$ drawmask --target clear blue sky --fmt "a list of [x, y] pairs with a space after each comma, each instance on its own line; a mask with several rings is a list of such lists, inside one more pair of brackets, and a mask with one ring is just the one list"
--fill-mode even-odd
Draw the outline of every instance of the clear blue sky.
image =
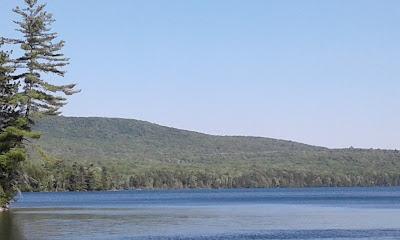
[[[64, 116], [103, 116], [141, 119], [169, 126], [215, 134], [232, 135], [252, 135], [286, 139], [330, 147], [400, 148], [400, 0], [333, 0], [329, 1], [311, 0], [253, 0], [249, 1], [223, 0], [140, 0], [51, 0], [47, 6], [57, 19], [54, 28], [67, 43], [65, 52], [71, 59], [66, 81], [76, 82], [83, 91], [70, 99], [70, 103], [64, 110]], [[0, 35], [15, 36], [10, 9], [22, 0], [0, 0]]]

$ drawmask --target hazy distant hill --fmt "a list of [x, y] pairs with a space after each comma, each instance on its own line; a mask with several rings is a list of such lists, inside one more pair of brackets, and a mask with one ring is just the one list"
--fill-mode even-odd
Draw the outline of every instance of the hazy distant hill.
[[371, 172], [400, 173], [400, 154], [393, 150], [332, 149], [323, 148], [294, 142], [267, 138], [253, 137], [214, 136], [166, 127], [143, 121], [123, 119], [105, 118], [55, 117], [39, 120], [35, 129], [43, 132], [43, 136], [39, 142], [43, 149], [52, 154], [69, 162], [75, 161], [105, 165], [111, 165], [124, 166], [123, 171], [129, 173], [130, 169], [142, 167], [166, 165], [220, 167], [238, 169], [257, 166], [267, 168], [325, 173], [352, 173]]

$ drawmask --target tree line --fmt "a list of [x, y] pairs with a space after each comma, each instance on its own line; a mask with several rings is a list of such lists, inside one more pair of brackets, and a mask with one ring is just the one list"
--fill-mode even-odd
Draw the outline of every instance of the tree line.
[[70, 165], [61, 160], [46, 163], [41, 166], [35, 165], [25, 166], [25, 170], [32, 178], [21, 188], [27, 191], [91, 191], [114, 190], [145, 189], [176, 189], [199, 188], [267, 188], [290, 187], [317, 187], [396, 186], [400, 186], [400, 173], [384, 173], [376, 172], [354, 173], [317, 173], [309, 171], [274, 169], [257, 166], [251, 166], [246, 169], [227, 169], [196, 167], [165, 166], [153, 167], [145, 169], [139, 169], [131, 174], [122, 174], [120, 170], [113, 167], [101, 166], [93, 164], [84, 164], [76, 162]]

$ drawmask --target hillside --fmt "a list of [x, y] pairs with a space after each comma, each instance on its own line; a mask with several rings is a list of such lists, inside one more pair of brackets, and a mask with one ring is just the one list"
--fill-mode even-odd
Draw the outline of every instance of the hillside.
[[40, 146], [52, 155], [70, 161], [78, 161], [93, 162], [101, 164], [116, 163], [125, 163], [150, 164], [154, 163], [179, 164], [193, 164], [197, 165], [208, 164], [226, 165], [235, 164], [264, 164], [271, 167], [293, 167], [314, 170], [318, 169], [327, 170], [331, 167], [341, 171], [373, 169], [378, 170], [400, 170], [400, 155], [397, 151], [379, 150], [343, 149], [335, 150], [288, 141], [257, 137], [247, 137], [215, 136], [161, 126], [147, 122], [135, 120], [103, 118], [88, 118], [59, 117], [40, 120], [35, 129], [43, 133], [43, 136], [39, 142]]
[[[123, 177], [136, 176], [155, 169], [180, 169], [180, 171], [215, 171], [215, 175], [224, 174], [230, 174], [234, 176], [241, 176], [245, 173], [253, 175], [254, 170], [265, 172], [264, 181], [272, 181], [267, 175], [281, 175], [289, 172], [293, 175], [302, 174], [311, 174], [320, 178], [315, 185], [325, 177], [329, 175], [328, 183], [332, 181], [331, 176], [340, 176], [346, 178], [359, 178], [375, 176], [379, 176], [383, 178], [387, 175], [394, 179], [390, 185], [395, 184], [400, 168], [400, 155], [398, 151], [386, 150], [342, 149], [331, 149], [319, 147], [288, 141], [257, 137], [223, 136], [216, 136], [166, 127], [143, 121], [123, 119], [102, 118], [52, 117], [38, 121], [35, 130], [42, 132], [44, 136], [37, 142], [45, 152], [56, 159], [63, 160], [63, 164], [70, 166], [75, 162], [88, 166], [109, 167]], [[378, 180], [374, 179], [367, 183], [360, 183], [357, 185], [374, 185]], [[33, 154], [37, 164], [40, 158]]]

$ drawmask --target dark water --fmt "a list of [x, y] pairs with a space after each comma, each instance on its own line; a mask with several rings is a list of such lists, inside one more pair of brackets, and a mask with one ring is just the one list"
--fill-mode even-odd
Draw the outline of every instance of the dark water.
[[138, 239], [167, 240], [190, 239], [194, 240], [223, 239], [241, 240], [256, 239], [400, 239], [400, 188], [321, 188], [317, 189], [267, 189], [148, 191], [106, 192], [86, 193], [26, 193], [22, 195], [10, 213], [0, 214], [0, 239], [36, 239], [40, 240], [77, 239]]

